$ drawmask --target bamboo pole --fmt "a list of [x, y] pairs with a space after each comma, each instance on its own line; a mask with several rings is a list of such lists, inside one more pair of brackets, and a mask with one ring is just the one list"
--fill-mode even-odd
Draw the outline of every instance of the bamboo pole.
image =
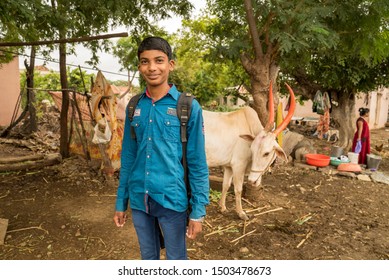
[[92, 41], [100, 39], [106, 39], [118, 37], [128, 37], [128, 33], [127, 32], [123, 32], [121, 33], [105, 34], [101, 35], [91, 36], [87, 36], [75, 38], [68, 38], [53, 40], [38, 41], [26, 42], [0, 42], [0, 46], [2, 47], [21, 46], [29, 46], [48, 45], [53, 44], [70, 43], [83, 42]]

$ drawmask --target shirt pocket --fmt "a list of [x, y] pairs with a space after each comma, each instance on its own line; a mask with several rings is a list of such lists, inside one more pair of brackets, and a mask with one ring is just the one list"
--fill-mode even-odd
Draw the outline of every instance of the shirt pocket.
[[164, 120], [164, 125], [163, 138], [168, 141], [173, 142], [179, 142], [180, 140], [180, 123], [178, 119], [170, 119], [170, 118]]
[[134, 119], [131, 123], [131, 138], [133, 138], [135, 134], [136, 141], [139, 142], [141, 141], [142, 136], [144, 128], [140, 120], [136, 120]]

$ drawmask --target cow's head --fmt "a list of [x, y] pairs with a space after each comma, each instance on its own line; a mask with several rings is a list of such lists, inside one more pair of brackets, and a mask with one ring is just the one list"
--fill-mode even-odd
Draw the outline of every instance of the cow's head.
[[277, 157], [287, 161], [287, 156], [276, 140], [277, 135], [283, 131], [289, 123], [294, 113], [295, 107], [295, 97], [293, 91], [287, 83], [286, 85], [290, 93], [290, 107], [287, 115], [281, 124], [273, 131], [271, 131], [274, 125], [274, 108], [272, 88], [272, 84], [270, 82], [269, 95], [269, 120], [264, 130], [262, 130], [254, 137], [250, 135], [241, 135], [239, 136], [251, 143], [252, 161], [251, 168], [248, 179], [249, 183], [258, 187], [261, 183], [262, 175], [266, 172]]

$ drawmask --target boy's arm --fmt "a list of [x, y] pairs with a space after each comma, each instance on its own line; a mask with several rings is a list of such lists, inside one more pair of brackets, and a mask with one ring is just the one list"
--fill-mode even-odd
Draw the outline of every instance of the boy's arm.
[[122, 142], [121, 161], [120, 175], [119, 184], [117, 192], [116, 207], [116, 212], [123, 212], [127, 210], [129, 197], [129, 190], [128, 181], [131, 169], [136, 156], [137, 145], [136, 140], [131, 138], [131, 123], [127, 115], [127, 109], [126, 111], [126, 116], [125, 120], [124, 133]]
[[205, 148], [204, 125], [201, 107], [197, 101], [193, 99], [191, 110], [191, 115], [188, 123], [187, 132], [187, 136], [188, 140], [187, 145], [187, 154], [188, 176], [192, 195], [190, 201], [192, 207], [192, 211], [190, 214], [190, 219], [198, 219], [206, 215], [206, 207], [209, 203], [209, 173], [206, 159]]

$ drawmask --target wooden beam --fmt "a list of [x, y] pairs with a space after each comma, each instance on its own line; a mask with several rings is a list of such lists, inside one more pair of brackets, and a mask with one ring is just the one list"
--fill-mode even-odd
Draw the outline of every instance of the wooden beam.
[[44, 155], [42, 154], [32, 154], [34, 155], [30, 155], [15, 157], [6, 157], [0, 158], [0, 164], [4, 164], [15, 163], [19, 162], [30, 161], [39, 160], [44, 158]]
[[33, 169], [39, 169], [48, 166], [54, 165], [59, 163], [63, 160], [60, 154], [47, 154], [44, 159], [24, 162], [5, 164], [1, 164], [0, 167], [0, 172], [18, 171], [22, 170]]
[[54, 40], [37, 41], [29, 42], [0, 42], [0, 47], [22, 46], [29, 46], [46, 45], [62, 43], [72, 43], [81, 42], [92, 41], [102, 39], [106, 39], [118, 37], [128, 37], [128, 33], [127, 32], [123, 32], [121, 33], [105, 34], [101, 35], [91, 36], [87, 36], [75, 38], [70, 38]]

